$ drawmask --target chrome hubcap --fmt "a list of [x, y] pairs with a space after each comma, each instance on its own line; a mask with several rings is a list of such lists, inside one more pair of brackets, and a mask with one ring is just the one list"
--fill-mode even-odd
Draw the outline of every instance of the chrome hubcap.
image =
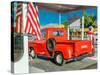
[[57, 63], [61, 63], [62, 61], [62, 56], [61, 55], [57, 55], [56, 59], [57, 61]]
[[33, 49], [30, 53], [30, 54], [33, 58], [35, 55], [35, 53]]

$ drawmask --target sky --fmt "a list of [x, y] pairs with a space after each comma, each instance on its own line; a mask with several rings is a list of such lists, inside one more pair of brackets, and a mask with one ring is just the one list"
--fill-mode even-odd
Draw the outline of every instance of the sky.
[[[43, 9], [39, 9], [39, 16], [40, 24], [43, 26], [50, 24], [59, 24], [59, 13], [53, 12], [54, 11], [50, 11]], [[82, 15], [82, 10], [78, 11], [72, 12], [61, 14], [61, 23], [62, 23], [68, 20], [68, 19], [76, 16], [81, 17]], [[86, 9], [85, 11], [87, 15], [89, 15], [94, 14], [92, 15], [97, 16], [97, 8], [93, 8], [95, 9]]]
[[[39, 17], [40, 25], [43, 26], [50, 24], [59, 24], [59, 13], [51, 11], [50, 11], [43, 9], [39, 9], [39, 10], [38, 14], [39, 12]], [[61, 23], [62, 23], [68, 20], [68, 19], [73, 17], [74, 18], [76, 16], [81, 17], [82, 15], [82, 10], [78, 11], [76, 11], [67, 13], [61, 14]], [[97, 8], [93, 8], [95, 9], [86, 9], [86, 11], [85, 11], [87, 15], [91, 15], [92, 13], [96, 18], [97, 14]], [[16, 12], [14, 12], [14, 21], [15, 21], [16, 16], [15, 18], [16, 15]], [[16, 7], [16, 4], [13, 6]], [[16, 10], [17, 9], [13, 10], [16, 11]], [[14, 22], [14, 23], [15, 23], [16, 22]]]

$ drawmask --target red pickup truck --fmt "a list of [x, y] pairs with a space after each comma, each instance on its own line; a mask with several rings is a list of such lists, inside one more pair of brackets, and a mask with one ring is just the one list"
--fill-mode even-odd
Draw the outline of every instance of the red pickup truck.
[[89, 55], [93, 55], [92, 54], [94, 50], [94, 47], [92, 43], [92, 41], [88, 40], [68, 40], [67, 38], [67, 34], [65, 29], [63, 28], [55, 28], [51, 27], [53, 28], [45, 28], [41, 30], [42, 34], [42, 39], [40, 40], [30, 40], [28, 41], [29, 45], [29, 54], [33, 59], [35, 56], [36, 55], [41, 55], [51, 58], [53, 58], [54, 62], [59, 65], [62, 65], [65, 59], [66, 60], [80, 60], [84, 57]]

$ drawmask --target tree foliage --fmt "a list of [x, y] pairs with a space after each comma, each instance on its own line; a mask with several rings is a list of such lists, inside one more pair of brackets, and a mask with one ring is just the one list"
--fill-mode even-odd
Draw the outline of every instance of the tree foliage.
[[[90, 26], [93, 26], [95, 29], [97, 27], [96, 18], [93, 14], [89, 15], [88, 15], [85, 13], [83, 14], [84, 18], [84, 27], [87, 28]], [[68, 25], [68, 21], [65, 21], [63, 24], [67, 30]], [[82, 24], [82, 17], [81, 20], [80, 19], [81, 22], [81, 26]], [[74, 18], [74, 17], [73, 16], [73, 18]]]
[[[83, 16], [84, 16], [84, 27], [87, 28], [90, 26], [93, 26], [95, 29], [97, 27], [96, 23], [96, 19], [94, 15], [92, 14], [88, 16], [85, 12]], [[81, 20], [81, 26], [82, 24], [82, 18]]]
[[66, 20], [63, 24], [66, 30], [68, 27], [68, 22]]

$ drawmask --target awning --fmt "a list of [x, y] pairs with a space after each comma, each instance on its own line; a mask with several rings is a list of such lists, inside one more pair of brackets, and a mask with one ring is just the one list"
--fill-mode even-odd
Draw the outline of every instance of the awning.
[[88, 6], [76, 5], [62, 4], [48, 3], [38, 3], [38, 7], [42, 9], [47, 9], [45, 10], [53, 11], [61, 13], [65, 13], [75, 11], [81, 10], [89, 8], [96, 8], [96, 6]]
[[[84, 12], [85, 9], [92, 8], [90, 9], [95, 8], [97, 7], [95, 6], [89, 6], [77, 5], [73, 5], [69, 4], [71, 5], [67, 4], [63, 4], [49, 3], [37, 3], [38, 7], [41, 9], [46, 9], [46, 10], [55, 12], [59, 13], [59, 26], [61, 23], [61, 14], [66, 13], [73, 12], [81, 10]], [[82, 41], [84, 38], [84, 16], [82, 16]], [[69, 38], [69, 26], [68, 28], [68, 40]]]

